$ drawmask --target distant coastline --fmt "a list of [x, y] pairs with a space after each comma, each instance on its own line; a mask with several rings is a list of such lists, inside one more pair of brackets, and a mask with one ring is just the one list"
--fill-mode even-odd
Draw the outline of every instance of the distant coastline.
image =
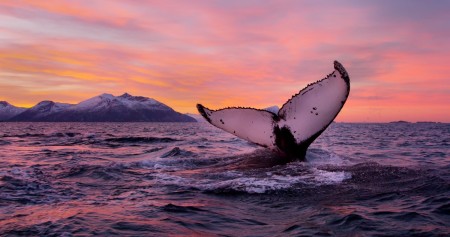
[[402, 124], [407, 124], [412, 123], [407, 121], [401, 120], [397, 121], [393, 121], [388, 123]]
[[398, 120], [400, 121], [395, 121], [389, 122], [387, 123], [396, 124], [415, 124], [413, 123], [418, 124], [433, 124], [438, 123], [436, 124], [441, 124], [442, 122], [426, 121], [408, 122], [410, 121]]

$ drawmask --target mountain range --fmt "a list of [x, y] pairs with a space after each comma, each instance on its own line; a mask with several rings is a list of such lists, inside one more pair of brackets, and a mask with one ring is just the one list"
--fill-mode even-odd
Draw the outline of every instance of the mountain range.
[[168, 106], [156, 100], [150, 98], [139, 96], [133, 96], [126, 93], [120, 96], [114, 96], [110, 94], [103, 94], [89, 99], [76, 104], [69, 104], [50, 101], [43, 101], [28, 109], [16, 107], [4, 101], [0, 101], [0, 121], [17, 122], [197, 122], [194, 118], [177, 112]]

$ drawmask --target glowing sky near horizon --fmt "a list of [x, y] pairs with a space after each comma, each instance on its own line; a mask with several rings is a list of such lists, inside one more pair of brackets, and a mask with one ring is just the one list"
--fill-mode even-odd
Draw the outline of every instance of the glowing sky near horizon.
[[420, 1], [416, 0], [382, 1], [274, 1], [230, 1], [133, 1], [91, 0], [55, 1], [13, 0], [0, 2], [0, 100], [5, 100], [17, 106], [29, 107], [45, 99], [61, 102], [76, 103], [102, 93], [139, 95], [154, 98], [181, 112], [196, 112], [195, 104], [199, 102], [214, 109], [230, 106], [244, 106], [262, 108], [281, 104], [309, 83], [320, 79], [333, 71], [333, 60], [339, 60], [347, 69], [351, 78], [351, 94], [337, 121], [354, 122], [383, 122], [397, 120], [450, 122], [450, 5], [450, 1]]

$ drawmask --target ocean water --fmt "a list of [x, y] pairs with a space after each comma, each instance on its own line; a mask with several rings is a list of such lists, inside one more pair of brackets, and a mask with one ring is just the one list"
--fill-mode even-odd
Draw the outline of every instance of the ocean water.
[[224, 132], [206, 123], [0, 123], [0, 236], [88, 236], [92, 235], [115, 236], [371, 236], [450, 236], [450, 124], [361, 124], [333, 123], [309, 148], [305, 162], [280, 163], [276, 155]]

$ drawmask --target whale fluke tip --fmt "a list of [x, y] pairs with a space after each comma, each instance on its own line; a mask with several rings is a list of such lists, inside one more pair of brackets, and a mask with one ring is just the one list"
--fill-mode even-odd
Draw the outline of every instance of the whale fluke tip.
[[197, 109], [202, 116], [203, 117], [210, 123], [211, 123], [211, 120], [205, 110], [206, 109], [202, 104], [198, 104], [196, 105]]
[[349, 83], [350, 79], [348, 74], [346, 70], [342, 64], [336, 60], [334, 62], [334, 66], [335, 70], [336, 70], [340, 73], [342, 77], [346, 82], [349, 86]]

